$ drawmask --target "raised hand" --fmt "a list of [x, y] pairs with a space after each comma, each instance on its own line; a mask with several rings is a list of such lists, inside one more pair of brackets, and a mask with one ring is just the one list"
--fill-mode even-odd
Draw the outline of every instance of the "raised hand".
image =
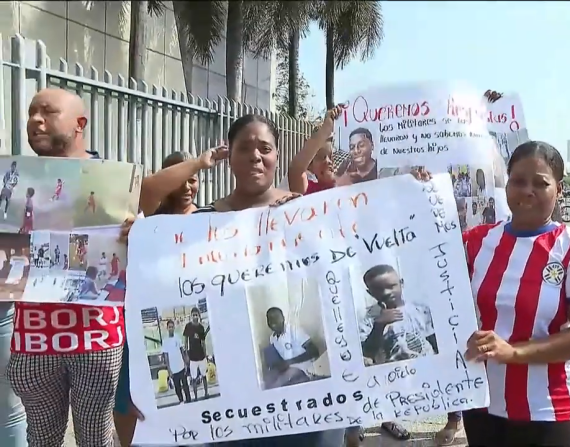
[[199, 157], [199, 159], [202, 169], [208, 169], [212, 168], [222, 161], [229, 157], [229, 150], [227, 145], [221, 145], [210, 149], [202, 153]]
[[327, 111], [325, 117], [325, 121], [330, 120], [332, 124], [332, 122], [339, 118], [344, 108], [343, 105], [338, 105]]
[[414, 167], [410, 170], [410, 174], [414, 176], [417, 180], [425, 182], [429, 181], [432, 177], [431, 173], [423, 167], [421, 166], [416, 166], [418, 167]]
[[493, 103], [502, 98], [503, 96], [503, 94], [489, 89], [484, 93], [485, 98], [487, 98], [488, 102]]
[[129, 217], [121, 224], [120, 231], [119, 242], [126, 244], [128, 243], [128, 236], [133, 225], [136, 219], [135, 217]]

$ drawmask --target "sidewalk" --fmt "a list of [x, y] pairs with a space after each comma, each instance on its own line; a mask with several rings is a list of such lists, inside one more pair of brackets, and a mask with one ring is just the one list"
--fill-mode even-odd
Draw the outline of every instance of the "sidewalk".
[[[435, 446], [433, 439], [434, 434], [444, 425], [446, 418], [443, 416], [419, 422], [404, 424], [408, 430], [412, 433], [412, 439], [408, 441], [397, 441], [388, 436], [377, 433], [375, 429], [370, 429], [366, 436], [364, 447], [431, 447]], [[70, 422], [66, 435], [65, 447], [76, 447], [73, 432], [72, 424]], [[463, 432], [460, 432], [453, 446], [456, 447], [467, 447], [466, 441]], [[115, 443], [116, 447], [119, 447], [118, 442]]]

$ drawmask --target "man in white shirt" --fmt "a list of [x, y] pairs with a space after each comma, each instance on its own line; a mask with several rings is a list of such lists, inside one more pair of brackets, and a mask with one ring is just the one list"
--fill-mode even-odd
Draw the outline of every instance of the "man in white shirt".
[[270, 337], [269, 343], [275, 348], [281, 359], [274, 364], [269, 366], [270, 369], [274, 369], [280, 373], [272, 384], [271, 388], [291, 385], [309, 380], [313, 374], [313, 361], [317, 359], [319, 355], [318, 349], [309, 337], [300, 327], [286, 324], [284, 315], [281, 309], [276, 307], [272, 307], [266, 312], [267, 325], [273, 332]]
[[105, 252], [102, 252], [101, 257], [99, 263], [99, 279], [105, 280], [107, 277], [107, 268], [108, 260], [106, 256]]
[[[168, 320], [167, 325], [168, 337], [162, 340], [162, 351], [169, 375], [174, 385], [175, 391], [180, 403], [184, 402], [189, 404], [191, 397], [188, 382], [185, 373], [185, 359], [182, 340], [174, 331], [175, 328], [174, 321]], [[182, 390], [184, 393], [184, 400]]]
[[482, 224], [482, 218], [476, 197], [472, 199], [471, 209], [467, 215], [467, 228], [469, 229]]

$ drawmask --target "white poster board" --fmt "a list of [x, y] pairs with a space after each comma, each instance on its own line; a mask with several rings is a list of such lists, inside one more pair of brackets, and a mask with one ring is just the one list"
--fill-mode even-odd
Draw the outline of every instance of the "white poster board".
[[487, 104], [488, 112], [488, 128], [491, 134], [495, 139], [502, 158], [507, 163], [517, 146], [529, 140], [528, 131], [520, 98], [517, 94], [505, 95], [495, 102]]
[[[424, 184], [406, 175], [331, 190], [294, 200], [278, 208], [261, 208], [232, 213], [206, 213], [189, 216], [157, 216], [137, 221], [130, 232], [128, 275], [126, 325], [130, 354], [131, 398], [147, 419], [137, 424], [134, 445], [187, 445], [283, 435], [415, 418], [488, 405], [488, 393], [484, 365], [464, 362], [463, 355], [467, 339], [477, 328], [473, 302], [449, 175], [441, 174]], [[378, 319], [399, 313], [403, 319], [378, 326]], [[196, 384], [197, 398], [191, 385]]]
[[[506, 167], [513, 152], [519, 145], [529, 140], [528, 131], [525, 120], [521, 101], [517, 94], [503, 95], [497, 102], [487, 104], [488, 113], [487, 118], [487, 123], [490, 134], [495, 139], [496, 151], [501, 157], [495, 157], [493, 167], [497, 184], [500, 177], [507, 178]], [[497, 206], [498, 209], [508, 209], [505, 187], [497, 187], [495, 191]]]
[[497, 203], [496, 188], [505, 188], [506, 173], [504, 165], [494, 160], [494, 144], [487, 125], [489, 115], [487, 100], [483, 98], [480, 91], [462, 83], [426, 83], [418, 85], [407, 85], [372, 88], [349, 99], [341, 121], [343, 129], [339, 146], [350, 154], [354, 164], [366, 165], [366, 158], [375, 160], [378, 179], [407, 172], [414, 167], [422, 166], [433, 172], [448, 172], [452, 178], [462, 229], [485, 223], [495, 223], [511, 215], [501, 192], [501, 200]]

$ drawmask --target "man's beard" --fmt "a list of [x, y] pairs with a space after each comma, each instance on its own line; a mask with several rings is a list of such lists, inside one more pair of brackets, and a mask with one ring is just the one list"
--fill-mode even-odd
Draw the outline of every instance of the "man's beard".
[[40, 147], [36, 147], [29, 141], [30, 145], [36, 154], [40, 156], [44, 156], [61, 157], [66, 155], [66, 150], [70, 147], [73, 140], [73, 134], [71, 133], [67, 135], [65, 134], [50, 135], [50, 144], [49, 148]]

